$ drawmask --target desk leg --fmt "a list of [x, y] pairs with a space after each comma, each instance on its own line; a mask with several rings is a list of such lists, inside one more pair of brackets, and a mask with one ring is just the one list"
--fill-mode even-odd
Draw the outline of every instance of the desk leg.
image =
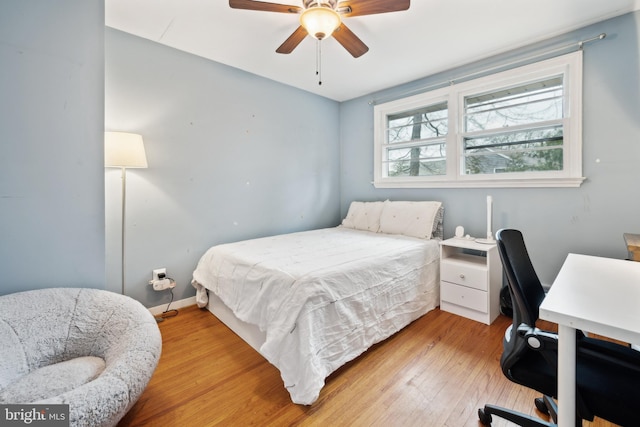
[[575, 427], [575, 405], [576, 397], [575, 393], [576, 387], [576, 330], [569, 326], [559, 325], [558, 334], [558, 427]]

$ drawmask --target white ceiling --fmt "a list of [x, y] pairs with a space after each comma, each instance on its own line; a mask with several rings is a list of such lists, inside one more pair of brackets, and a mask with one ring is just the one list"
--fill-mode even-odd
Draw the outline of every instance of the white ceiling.
[[[602, 20], [640, 9], [640, 0], [414, 0], [407, 11], [347, 18], [343, 21], [371, 50], [356, 60], [332, 38], [322, 42], [322, 85], [318, 85], [316, 70], [316, 41], [309, 36], [289, 55], [278, 54], [274, 50], [298, 27], [298, 15], [290, 14], [231, 9], [227, 0], [105, 0], [107, 26], [339, 101], [347, 100], [410, 81], [554, 36]], [[301, 5], [301, 0], [284, 0], [282, 4]]]

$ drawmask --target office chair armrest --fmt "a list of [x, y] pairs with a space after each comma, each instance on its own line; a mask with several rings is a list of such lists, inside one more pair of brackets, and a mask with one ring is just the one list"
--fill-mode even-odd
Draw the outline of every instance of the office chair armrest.
[[586, 338], [577, 346], [577, 357], [590, 359], [598, 361], [604, 364], [619, 366], [631, 372], [640, 373], [640, 353], [627, 346], [604, 340], [592, 338]]
[[534, 350], [539, 351], [557, 351], [558, 345], [558, 335], [552, 332], [544, 331], [538, 328], [527, 325], [523, 323], [518, 327], [517, 331], [520, 336], [524, 337], [529, 347]]

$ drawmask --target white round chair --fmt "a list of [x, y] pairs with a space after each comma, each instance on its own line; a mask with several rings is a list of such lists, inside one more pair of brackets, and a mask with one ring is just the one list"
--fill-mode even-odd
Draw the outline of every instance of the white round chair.
[[70, 426], [115, 426], [140, 397], [155, 370], [160, 356], [162, 341], [156, 320], [144, 306], [132, 298], [103, 290], [80, 288], [52, 288], [22, 292], [0, 296], [0, 404], [68, 404]]

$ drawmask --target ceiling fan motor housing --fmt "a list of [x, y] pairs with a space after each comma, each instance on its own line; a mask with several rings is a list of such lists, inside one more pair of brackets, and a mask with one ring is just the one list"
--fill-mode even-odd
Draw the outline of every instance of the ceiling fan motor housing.
[[313, 7], [327, 7], [335, 10], [337, 5], [337, 0], [304, 0], [303, 2], [305, 10], [306, 9]]

